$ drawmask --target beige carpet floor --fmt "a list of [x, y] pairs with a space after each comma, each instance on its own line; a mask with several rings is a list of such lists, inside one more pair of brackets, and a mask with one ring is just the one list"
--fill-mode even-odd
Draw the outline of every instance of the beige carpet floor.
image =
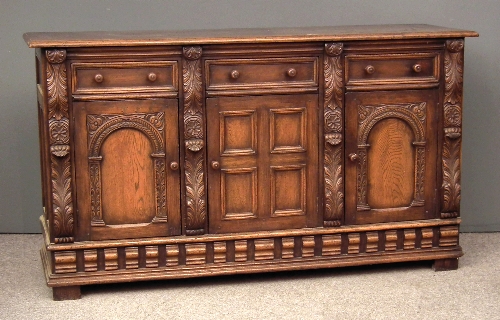
[[90, 286], [82, 287], [82, 300], [53, 302], [51, 291], [45, 284], [39, 254], [42, 243], [41, 235], [0, 235], [0, 319], [56, 319], [60, 320], [95, 319], [314, 319], [500, 319], [500, 233], [461, 234], [461, 244], [465, 252], [457, 271], [433, 272], [430, 263], [424, 262], [319, 270], [193, 279]]

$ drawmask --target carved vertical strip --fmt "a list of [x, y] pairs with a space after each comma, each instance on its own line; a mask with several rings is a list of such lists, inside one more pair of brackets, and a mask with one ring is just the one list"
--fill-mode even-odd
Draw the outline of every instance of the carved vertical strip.
[[101, 158], [91, 159], [89, 164], [90, 178], [90, 187], [91, 209], [91, 226], [104, 226], [105, 224], [102, 218], [102, 205], [101, 200], [102, 196], [101, 189], [101, 177], [100, 162]]
[[415, 180], [414, 195], [414, 199], [411, 206], [422, 206], [425, 204], [424, 195], [424, 185], [425, 163], [425, 146], [416, 146], [415, 163]]
[[324, 69], [325, 86], [324, 105], [324, 133], [325, 137], [324, 162], [325, 196], [324, 227], [340, 226], [344, 210], [344, 193], [342, 165], [343, 161], [343, 79], [342, 57], [343, 43], [327, 43], [325, 46]]
[[191, 235], [204, 234], [206, 227], [206, 197], [204, 177], [204, 158], [202, 149], [204, 145], [203, 106], [203, 97], [202, 78], [201, 59], [202, 51], [201, 47], [185, 47], [183, 50], [183, 83], [184, 105], [184, 134], [186, 150], [185, 161], [186, 205], [187, 209], [185, 222], [186, 234]]
[[47, 50], [46, 57], [48, 62], [46, 71], [47, 75], [48, 129], [49, 127], [49, 138], [51, 157], [51, 178], [52, 200], [51, 235], [56, 243], [74, 242], [74, 224], [73, 207], [71, 185], [71, 165], [69, 141], [69, 114], [67, 88], [67, 80], [65, 60], [66, 60], [66, 50]]
[[367, 202], [367, 149], [370, 145], [358, 145], [358, 161], [357, 166], [358, 164], [357, 179], [357, 211], [366, 211], [371, 209]]
[[461, 136], [462, 114], [463, 74], [463, 56], [464, 42], [461, 40], [450, 40], [446, 42], [446, 46], [444, 63], [445, 69], [445, 90], [443, 107], [444, 117], [444, 137], [442, 159], [443, 182], [442, 187], [442, 205], [441, 218], [453, 218], [459, 216], [459, 210], [461, 194]]
[[156, 197], [156, 215], [152, 222], [167, 222], [167, 216], [166, 185], [166, 180], [165, 163], [164, 154], [162, 158], [157, 158], [154, 160], [155, 164], [154, 163], [155, 173], [155, 181], [156, 189], [155, 187]]

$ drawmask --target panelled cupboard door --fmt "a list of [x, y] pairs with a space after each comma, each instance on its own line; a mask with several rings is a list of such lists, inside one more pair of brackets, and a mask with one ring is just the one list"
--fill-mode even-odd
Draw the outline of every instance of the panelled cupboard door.
[[180, 190], [178, 124], [178, 103], [176, 99], [155, 99], [153, 100], [105, 101], [77, 102], [73, 104], [75, 119], [75, 130], [77, 202], [80, 238], [94, 240], [165, 236], [180, 234]]
[[346, 224], [360, 224], [436, 218], [436, 181], [438, 125], [437, 112], [438, 90], [416, 90], [409, 91], [363, 92], [346, 94], [346, 149], [345, 155], [346, 181]]
[[227, 97], [207, 98], [207, 130], [208, 144], [212, 147], [208, 149], [209, 223], [209, 233], [238, 232], [313, 227], [318, 226], [318, 206], [317, 202], [318, 186], [318, 96], [314, 94], [308, 95]]

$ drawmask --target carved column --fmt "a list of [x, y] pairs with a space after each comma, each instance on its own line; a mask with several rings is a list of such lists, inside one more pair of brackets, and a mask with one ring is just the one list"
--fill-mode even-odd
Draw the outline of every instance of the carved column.
[[324, 70], [325, 87], [324, 104], [324, 137], [325, 141], [324, 150], [324, 163], [325, 195], [324, 226], [329, 227], [340, 226], [344, 212], [344, 204], [343, 165], [343, 104], [344, 94], [342, 59], [343, 43], [325, 43]]
[[201, 58], [202, 52], [201, 47], [183, 47], [183, 84], [184, 106], [184, 122], [185, 154], [185, 172], [186, 202], [187, 212], [186, 210], [185, 229], [187, 235], [193, 235], [204, 234], [206, 230], [207, 213], [206, 208], [206, 193], [204, 171], [204, 153], [202, 150], [204, 146], [203, 96]]
[[52, 204], [50, 222], [50, 229], [51, 239], [56, 243], [74, 242], [74, 217], [71, 186], [71, 163], [69, 142], [70, 138], [69, 117], [67, 87], [67, 75], [65, 62], [66, 58], [66, 50], [46, 50], [46, 57], [48, 62], [46, 71], [47, 79], [47, 92], [49, 135], [50, 150], [51, 184]]
[[442, 159], [443, 180], [442, 189], [442, 201], [441, 218], [453, 218], [459, 216], [461, 192], [460, 180], [461, 178], [461, 137], [462, 115], [463, 75], [463, 57], [464, 41], [460, 39], [458, 40], [447, 40], [444, 58], [445, 75], [444, 112], [444, 135]]

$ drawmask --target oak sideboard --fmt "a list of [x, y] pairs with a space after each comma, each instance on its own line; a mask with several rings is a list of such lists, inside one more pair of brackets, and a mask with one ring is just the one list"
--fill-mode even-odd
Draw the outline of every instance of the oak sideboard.
[[40, 251], [47, 281], [56, 300], [79, 298], [81, 285], [261, 272], [349, 266], [423, 260], [433, 260], [435, 270], [457, 269], [462, 250], [459, 245], [464, 49], [464, 38], [477, 36], [476, 32], [425, 25], [364, 26], [186, 31], [38, 33], [28, 33], [23, 36], [30, 48], [36, 48], [36, 75], [43, 198], [42, 226], [45, 243]]

